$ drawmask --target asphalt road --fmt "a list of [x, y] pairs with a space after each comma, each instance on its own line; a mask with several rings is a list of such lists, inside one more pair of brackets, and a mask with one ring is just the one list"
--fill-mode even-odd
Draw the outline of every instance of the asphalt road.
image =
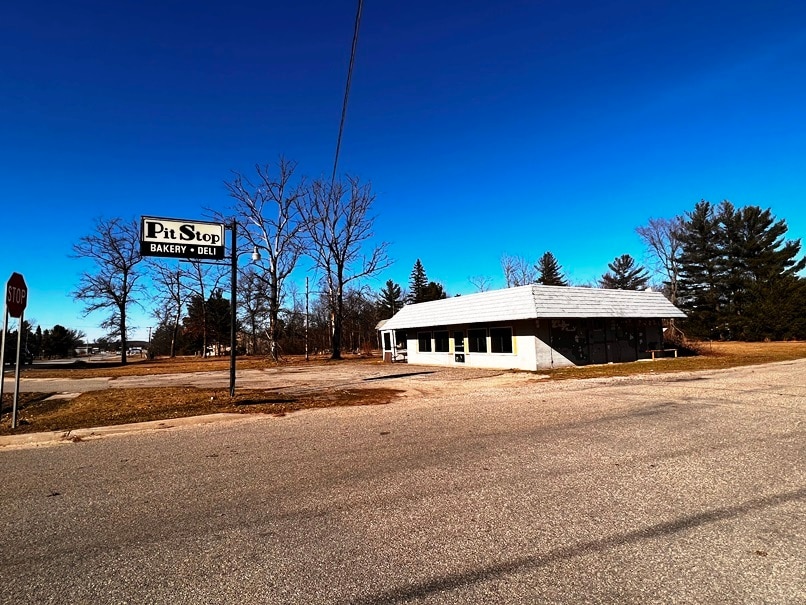
[[0, 603], [341, 603], [806, 603], [806, 360], [725, 371], [626, 379], [542, 382], [520, 373], [503, 378], [476, 376], [451, 387], [429, 375], [404, 377], [411, 394], [390, 405], [308, 411], [277, 418], [257, 417], [36, 448], [0, 450]]

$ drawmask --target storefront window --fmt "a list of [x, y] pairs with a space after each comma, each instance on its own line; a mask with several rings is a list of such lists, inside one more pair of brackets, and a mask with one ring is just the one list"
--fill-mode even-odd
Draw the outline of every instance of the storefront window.
[[468, 350], [472, 353], [487, 353], [487, 348], [486, 329], [468, 329]]
[[490, 328], [490, 347], [492, 353], [513, 353], [512, 329], [508, 327], [502, 328]]
[[449, 331], [434, 331], [434, 352], [449, 352]]

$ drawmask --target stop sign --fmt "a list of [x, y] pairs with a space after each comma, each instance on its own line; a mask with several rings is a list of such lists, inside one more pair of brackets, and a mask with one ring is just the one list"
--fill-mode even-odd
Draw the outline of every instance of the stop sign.
[[24, 279], [21, 274], [14, 272], [8, 280], [6, 290], [6, 307], [10, 316], [16, 318], [20, 318], [27, 304], [28, 290]]

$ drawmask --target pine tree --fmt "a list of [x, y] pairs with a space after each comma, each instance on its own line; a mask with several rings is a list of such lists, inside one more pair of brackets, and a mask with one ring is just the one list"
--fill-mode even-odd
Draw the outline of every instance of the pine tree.
[[680, 269], [679, 304], [689, 315], [685, 329], [690, 336], [750, 340], [806, 337], [806, 324], [804, 296], [806, 280], [797, 275], [806, 265], [806, 259], [796, 260], [801, 248], [800, 240], [784, 241], [787, 228], [785, 221], [775, 219], [770, 210], [752, 206], [737, 209], [730, 202], [724, 201], [717, 207], [703, 200], [687, 215], [680, 229], [681, 252], [678, 260]]
[[725, 282], [724, 278], [723, 239], [714, 205], [702, 199], [690, 213], [686, 213], [679, 235], [681, 251], [678, 261], [680, 272], [678, 288], [678, 301], [689, 317], [686, 323], [687, 329], [692, 335], [712, 338], [720, 336], [719, 322], [724, 301], [722, 293]]
[[754, 282], [748, 287], [745, 307], [742, 314], [735, 317], [734, 337], [749, 341], [806, 339], [806, 279], [795, 276], [785, 275], [766, 282]]
[[402, 292], [401, 287], [390, 279], [386, 282], [385, 286], [378, 295], [376, 302], [380, 316], [383, 318], [391, 318], [397, 311], [401, 309], [403, 305]]
[[610, 271], [604, 274], [599, 281], [602, 288], [628, 290], [642, 290], [646, 287], [649, 277], [647, 270], [641, 266], [636, 266], [635, 261], [629, 254], [624, 254], [614, 259], [614, 261], [608, 264]]
[[447, 294], [441, 284], [437, 282], [430, 281], [423, 291], [420, 302], [426, 302], [435, 300], [439, 300], [447, 298]]
[[423, 266], [419, 258], [417, 259], [411, 273], [409, 285], [409, 303], [416, 303], [423, 302], [423, 295], [428, 285], [428, 280]]
[[806, 266], [806, 259], [795, 260], [800, 248], [800, 240], [784, 242], [783, 238], [787, 231], [785, 220], [776, 221], [769, 209], [763, 210], [757, 206], [748, 206], [737, 210], [730, 202], [725, 201], [720, 205], [718, 215], [724, 235], [725, 249], [725, 273], [724, 295], [726, 303], [721, 322], [730, 328], [731, 337], [746, 340], [759, 340], [765, 338], [782, 338], [803, 320], [802, 288], [797, 273]]
[[557, 260], [551, 252], [547, 251], [541, 257], [535, 267], [540, 275], [537, 279], [537, 284], [559, 286], [568, 286], [568, 283], [562, 273], [561, 268]]

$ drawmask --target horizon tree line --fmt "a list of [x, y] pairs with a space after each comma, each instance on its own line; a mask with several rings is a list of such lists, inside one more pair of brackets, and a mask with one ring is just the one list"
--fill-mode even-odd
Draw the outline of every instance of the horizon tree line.
[[[407, 291], [390, 279], [377, 294], [360, 285], [363, 279], [375, 276], [391, 265], [387, 242], [374, 242], [372, 207], [375, 197], [369, 184], [348, 176], [342, 181], [296, 178], [296, 164], [281, 157], [275, 166], [256, 166], [253, 180], [239, 173], [226, 184], [239, 234], [238, 255], [258, 249], [261, 261], [239, 268], [238, 329], [245, 339], [240, 349], [277, 358], [286, 353], [299, 352], [301, 342], [316, 343], [316, 350], [326, 350], [337, 360], [343, 349], [359, 350], [372, 344], [376, 321], [390, 317], [405, 304], [415, 304], [448, 297], [441, 282], [429, 279], [419, 257], [413, 265]], [[636, 290], [647, 289], [654, 274], [664, 294], [690, 316], [681, 325], [692, 337], [757, 339], [805, 337], [804, 279], [797, 274], [806, 267], [806, 259], [799, 258], [800, 240], [786, 241], [787, 224], [757, 206], [738, 208], [726, 201], [716, 205], [701, 200], [692, 211], [671, 219], [653, 219], [635, 230], [647, 250], [650, 267], [644, 267], [627, 253], [615, 257], [594, 287]], [[219, 324], [231, 304], [223, 295], [229, 268], [192, 263], [170, 264], [154, 258], [141, 267], [138, 223], [115, 218], [95, 220], [94, 231], [74, 245], [73, 256], [95, 260], [95, 271], [83, 273], [73, 297], [86, 303], [85, 311], [107, 310], [109, 315], [103, 324], [112, 340], [119, 337], [125, 363], [128, 308], [148, 293], [142, 278], [147, 277], [159, 293], [152, 299], [157, 341], [166, 340], [165, 354], [175, 355], [191, 346], [205, 355], [212, 345], [219, 350], [227, 332]], [[501, 266], [507, 288], [531, 283], [559, 286], [571, 285], [554, 253], [545, 251], [534, 264], [518, 256], [502, 255]], [[313, 304], [307, 291], [304, 302], [298, 286], [288, 281], [302, 258], [307, 256], [316, 272]], [[489, 278], [470, 278], [480, 292], [489, 288]], [[210, 211], [214, 219], [223, 220], [226, 213]]]

